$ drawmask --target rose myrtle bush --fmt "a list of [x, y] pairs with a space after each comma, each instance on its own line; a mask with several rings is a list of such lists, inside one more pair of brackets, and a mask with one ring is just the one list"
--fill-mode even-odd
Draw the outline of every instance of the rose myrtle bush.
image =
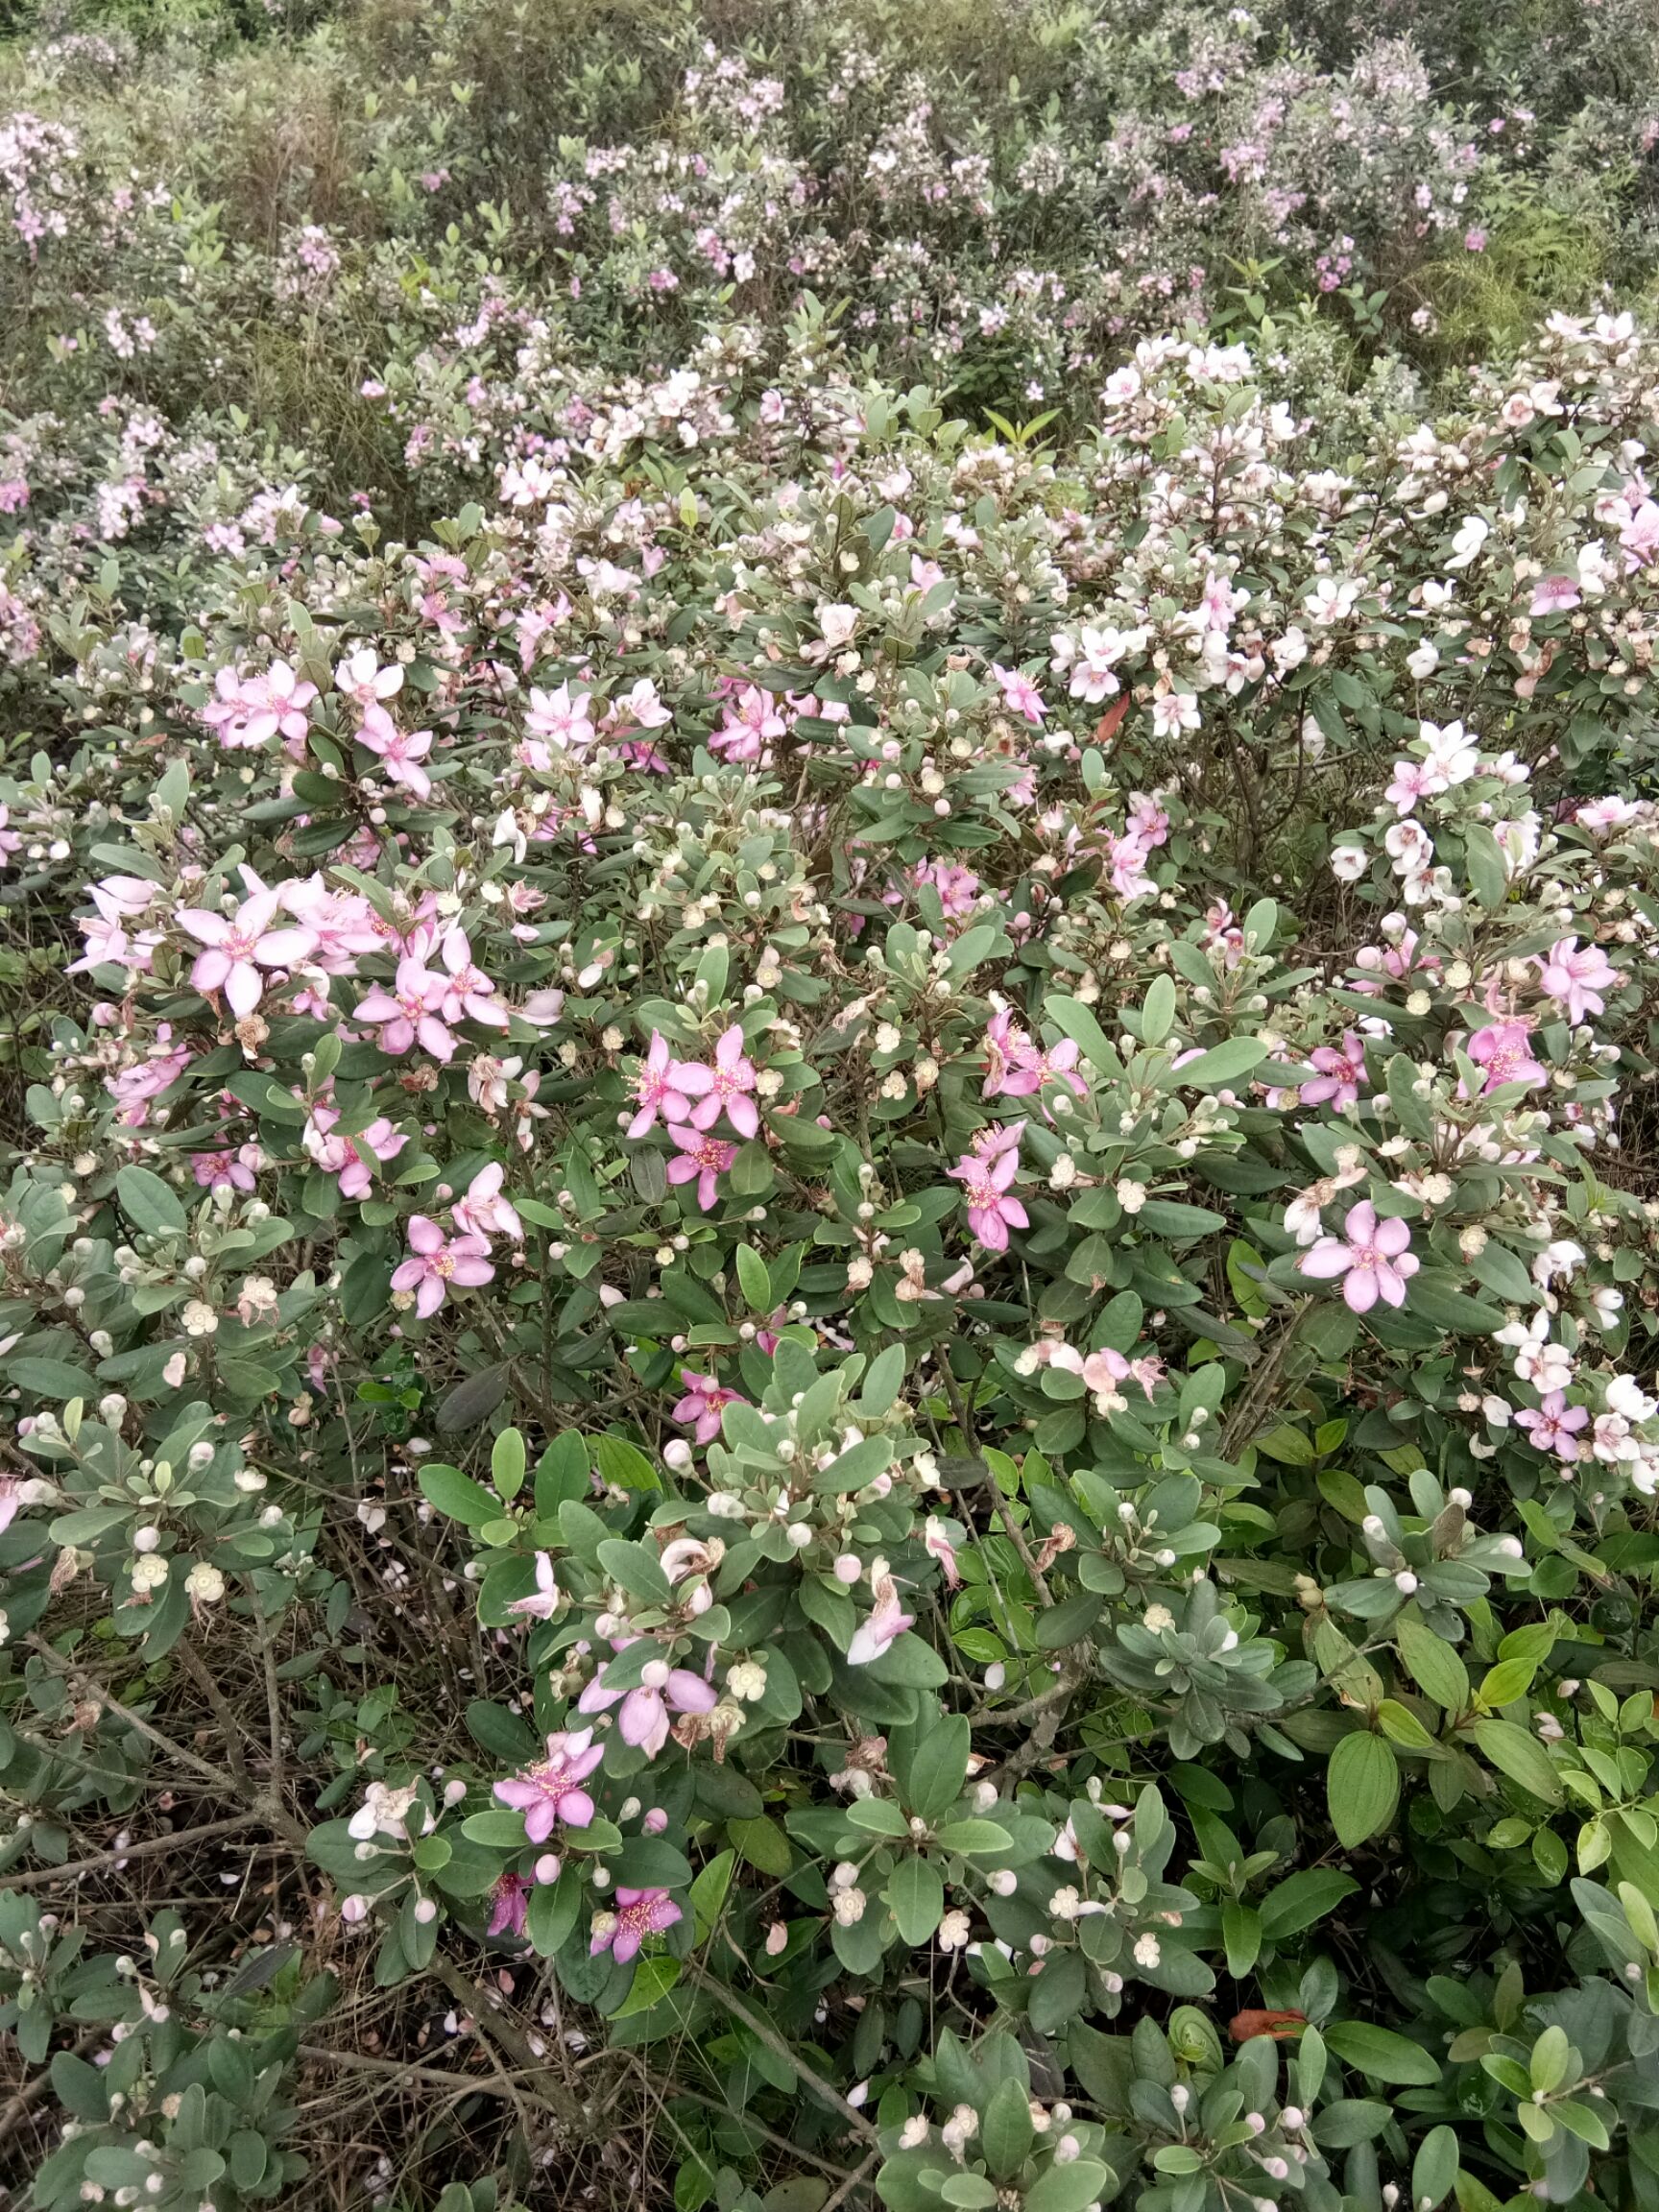
[[[551, 454], [504, 425], [471, 459], [483, 493], [412, 543], [281, 495], [265, 542], [218, 537], [186, 503], [77, 598], [66, 529], [13, 584], [39, 642], [18, 685], [73, 733], [5, 783], [8, 909], [43, 950], [4, 1212], [6, 1381], [4, 2018], [59, 2102], [34, 2200], [239, 2204], [308, 2188], [299, 2085], [318, 2063], [425, 2066], [485, 2108], [476, 2171], [572, 2175], [691, 2212], [801, 2185], [891, 2206], [1158, 2207], [1652, 2201], [1659, 1881], [1653, 1812], [1654, 1203], [1646, 1195], [1656, 845], [1650, 639], [1659, 535], [1642, 469], [1659, 353], [1630, 319], [1556, 320], [1513, 373], [1476, 377], [1462, 416], [1391, 431], [1340, 467], [1231, 346], [1152, 339], [1102, 385], [1094, 428], [1064, 451], [972, 432], [928, 397], [801, 374], [758, 390], [731, 346], [692, 374], [616, 392]], [[130, 1936], [122, 1882], [181, 1842], [180, 1815], [259, 1895], [250, 1918], [208, 1891]], [[659, 2116], [640, 2165], [604, 2181], [614, 2101], [648, 2094]]]

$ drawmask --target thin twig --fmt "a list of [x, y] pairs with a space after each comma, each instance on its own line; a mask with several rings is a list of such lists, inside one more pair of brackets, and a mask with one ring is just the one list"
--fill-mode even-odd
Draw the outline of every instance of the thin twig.
[[713, 1996], [751, 2031], [773, 2055], [782, 2059], [812, 2093], [842, 2115], [868, 2143], [877, 2140], [877, 2129], [839, 2091], [813, 2071], [767, 2021], [751, 2011], [726, 1984], [708, 1975], [694, 1960], [685, 1961], [685, 1975]]
[[122, 1868], [130, 1860], [158, 1855], [182, 1844], [197, 1845], [260, 1824], [260, 1815], [251, 1811], [214, 1822], [183, 1829], [117, 1849], [111, 1849], [80, 1861], [16, 1874], [9, 1871], [0, 1874], [0, 1887], [22, 1889], [43, 1887], [112, 1868]]

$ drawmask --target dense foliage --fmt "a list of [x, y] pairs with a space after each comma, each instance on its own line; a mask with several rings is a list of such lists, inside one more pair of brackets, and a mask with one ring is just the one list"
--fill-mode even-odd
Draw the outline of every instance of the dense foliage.
[[1375, 37], [1321, 8], [690, 11], [366, 3], [321, 20], [133, 12], [22, 36], [6, 60], [0, 721], [0, 2172], [30, 2206], [665, 2206], [680, 2212], [1379, 2212], [1659, 2206], [1659, 1190], [1652, 1180], [1659, 862], [1659, 338], [1649, 332], [1652, 27], [1626, 11], [1379, 11]]

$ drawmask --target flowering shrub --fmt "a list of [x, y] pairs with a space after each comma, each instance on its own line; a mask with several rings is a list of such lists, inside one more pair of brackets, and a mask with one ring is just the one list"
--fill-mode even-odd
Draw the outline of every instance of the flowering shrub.
[[[405, 290], [412, 241], [289, 204], [226, 265], [216, 211], [138, 177], [109, 252], [156, 273], [100, 353], [52, 327], [57, 404], [10, 420], [0, 878], [9, 1114], [0, 1211], [0, 2020], [14, 2054], [0, 2145], [29, 2203], [600, 2205], [1190, 2212], [1659, 2202], [1659, 1899], [1654, 1044], [1659, 343], [1633, 312], [1553, 313], [1435, 415], [1402, 413], [1403, 377], [1326, 416], [1266, 337], [1122, 320], [1008, 343], [1090, 383], [1065, 430], [979, 420], [854, 349], [910, 219], [993, 223], [997, 162], [934, 145], [926, 101], [858, 103], [895, 63], [837, 32], [837, 162], [859, 161], [869, 234], [819, 272], [786, 256], [825, 217], [794, 104], [756, 54], [693, 64], [673, 132], [557, 143], [554, 263], [610, 302], [612, 343], [542, 308], [528, 275], [457, 244]], [[1386, 252], [1401, 186], [1476, 177], [1401, 57], [1251, 78], [1260, 143], [1223, 163], [1243, 205], [1331, 160], [1309, 207]], [[354, 500], [189, 362], [226, 268], [355, 384], [357, 450], [403, 459]], [[116, 156], [92, 127], [12, 116], [16, 184], [46, 228], [8, 251], [26, 320]], [[1183, 99], [1241, 99], [1250, 20], [1174, 22]], [[116, 44], [26, 65], [62, 93], [139, 66]], [[911, 273], [934, 340], [957, 309], [938, 272]], [[643, 339], [653, 269], [684, 315]]]

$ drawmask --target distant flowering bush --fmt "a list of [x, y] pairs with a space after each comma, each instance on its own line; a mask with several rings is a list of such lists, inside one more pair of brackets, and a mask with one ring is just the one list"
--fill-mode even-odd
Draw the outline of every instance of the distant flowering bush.
[[[1205, 225], [1219, 163], [1234, 221], [1320, 282], [1464, 232], [1492, 162], [1395, 34], [1329, 67], [1238, 12], [1188, 10], [1122, 36], [1191, 130], [1128, 102], [1085, 179], [1057, 107], [1020, 150], [968, 126], [962, 91], [828, 16], [834, 68], [805, 90], [755, 50], [681, 51], [654, 128], [602, 132], [608, 101], [661, 92], [658, 50], [548, 142], [547, 264], [419, 239], [484, 142], [455, 70], [453, 143], [355, 180], [404, 229], [290, 202], [228, 261], [209, 207], [140, 187], [108, 249], [157, 279], [118, 302], [128, 349], [51, 320], [58, 404], [6, 421], [0, 1024], [12, 1076], [0, 1196], [0, 1991], [29, 2201], [202, 2204], [574, 2201], [745, 2212], [1088, 2212], [1650, 2205], [1659, 2165], [1659, 1834], [1655, 1827], [1659, 1203], [1650, 1169], [1659, 895], [1659, 343], [1634, 311], [1554, 312], [1434, 415], [1401, 411], [1408, 380], [1310, 407], [1277, 333], [1187, 320], [1212, 284], [1126, 286]], [[191, 365], [228, 267], [280, 361], [350, 363], [341, 449], [399, 458], [355, 499]], [[1108, 192], [1130, 206], [1085, 314], [1010, 274], [1020, 193], [1071, 228]], [[951, 411], [973, 323], [1069, 390], [1066, 425]], [[32, 206], [102, 190], [108, 140], [12, 116]], [[11, 252], [24, 327], [83, 284], [89, 238], [65, 220], [73, 276]], [[66, 50], [30, 82], [103, 85], [130, 63]], [[864, 349], [874, 317], [902, 327], [901, 389]], [[408, 32], [445, 55], [470, 15]]]

